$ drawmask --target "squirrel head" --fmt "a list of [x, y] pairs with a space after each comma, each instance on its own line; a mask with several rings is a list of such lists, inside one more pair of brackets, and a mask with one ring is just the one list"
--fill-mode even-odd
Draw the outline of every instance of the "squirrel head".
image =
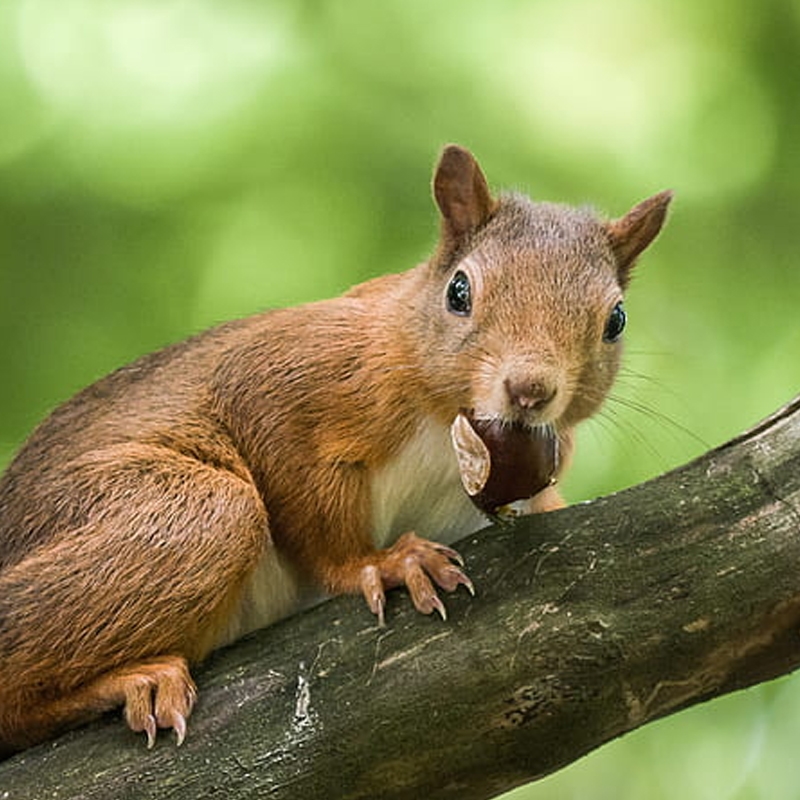
[[491, 419], [533, 427], [547, 424], [567, 429], [593, 414], [605, 399], [618, 369], [626, 318], [622, 303], [636, 259], [661, 230], [672, 194], [668, 190], [643, 201], [619, 219], [605, 221], [586, 209], [550, 203], [538, 203], [516, 193], [493, 197], [478, 163], [468, 151], [452, 144], [444, 149], [434, 174], [433, 193], [441, 214], [441, 237], [433, 258], [426, 265], [425, 288], [418, 299], [423, 305], [428, 347], [425, 355], [431, 387], [447, 384], [458, 407], [447, 413], [465, 411], [476, 419]]

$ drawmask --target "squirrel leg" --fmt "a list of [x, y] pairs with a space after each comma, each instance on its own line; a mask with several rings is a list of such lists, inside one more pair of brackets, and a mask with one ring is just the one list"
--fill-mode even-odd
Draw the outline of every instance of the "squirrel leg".
[[238, 610], [245, 581], [271, 548], [265, 508], [255, 487], [244, 478], [159, 446], [125, 445], [92, 454], [90, 465], [71, 464], [71, 491], [89, 511], [67, 530], [60, 519], [54, 522], [63, 530], [0, 575], [0, 750], [14, 750], [43, 740], [122, 704], [131, 727], [146, 732], [150, 742], [157, 726], [173, 728], [181, 740], [194, 699], [194, 687], [185, 664], [201, 659], [222, 640]]

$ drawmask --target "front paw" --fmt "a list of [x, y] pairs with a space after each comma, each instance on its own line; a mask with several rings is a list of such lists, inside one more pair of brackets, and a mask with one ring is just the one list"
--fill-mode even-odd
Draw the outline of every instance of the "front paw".
[[361, 590], [371, 610], [378, 618], [380, 626], [384, 626], [385, 590], [405, 584], [416, 609], [424, 614], [439, 613], [442, 619], [446, 619], [446, 609], [436, 591], [434, 584], [449, 592], [453, 592], [462, 584], [474, 596], [474, 585], [462, 570], [463, 561], [458, 553], [450, 547], [421, 538], [413, 533], [406, 533], [391, 547], [378, 553], [373, 561], [362, 568], [360, 578]]

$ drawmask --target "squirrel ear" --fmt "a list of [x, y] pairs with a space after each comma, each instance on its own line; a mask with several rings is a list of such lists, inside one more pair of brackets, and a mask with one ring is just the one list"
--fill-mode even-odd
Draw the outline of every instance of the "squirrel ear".
[[636, 259], [658, 234], [665, 220], [667, 209], [672, 198], [672, 191], [666, 190], [639, 203], [624, 216], [606, 223], [606, 229], [610, 239], [612, 249], [617, 259], [621, 283], [625, 286], [631, 269]]
[[452, 144], [445, 147], [440, 158], [434, 175], [433, 184], [434, 197], [442, 215], [443, 245], [448, 250], [453, 248], [467, 235], [486, 222], [498, 205], [491, 195], [485, 178], [477, 162], [470, 152], [464, 148]]

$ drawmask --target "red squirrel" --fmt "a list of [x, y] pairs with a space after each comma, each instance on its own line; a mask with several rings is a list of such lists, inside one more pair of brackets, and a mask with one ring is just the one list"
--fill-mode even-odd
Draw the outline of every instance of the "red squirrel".
[[[312, 587], [330, 595], [360, 592], [382, 623], [386, 590], [404, 585], [419, 612], [446, 614], [436, 589], [473, 588], [451, 543], [487, 523], [484, 510], [472, 497], [483, 485], [463, 476], [473, 434], [455, 421], [470, 420], [480, 440], [488, 428], [522, 431], [551, 430], [558, 447], [557, 478], [570, 459], [575, 425], [599, 410], [618, 369], [625, 316], [621, 302], [635, 261], [661, 229], [672, 193], [658, 193], [616, 220], [603, 221], [588, 210], [532, 201], [518, 193], [493, 196], [474, 157], [465, 148], [446, 146], [434, 172], [433, 193], [441, 215], [441, 235], [431, 259], [403, 273], [374, 278], [339, 297], [226, 323], [122, 367], [61, 405], [35, 430], [0, 478], [0, 754], [18, 751], [120, 706], [128, 725], [152, 746], [158, 729], [173, 729], [180, 744], [197, 694], [189, 669], [211, 651], [296, 610]], [[525, 513], [555, 509], [564, 505], [552, 479], [522, 506]]]

